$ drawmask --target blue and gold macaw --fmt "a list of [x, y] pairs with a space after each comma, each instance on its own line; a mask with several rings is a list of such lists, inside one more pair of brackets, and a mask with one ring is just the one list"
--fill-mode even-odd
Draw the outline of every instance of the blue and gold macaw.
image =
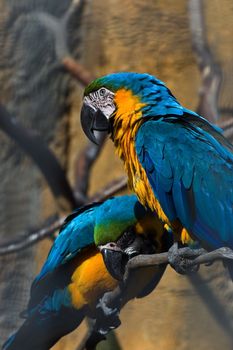
[[82, 127], [87, 136], [95, 142], [94, 130], [109, 132], [114, 143], [118, 154], [124, 163], [128, 178], [129, 187], [136, 193], [141, 203], [157, 213], [161, 220], [172, 229], [178, 239], [186, 243], [190, 242], [190, 238], [199, 241], [204, 248], [211, 250], [224, 246], [229, 246], [233, 250], [233, 146], [225, 139], [220, 130], [198, 114], [183, 107], [177, 100], [163, 82], [148, 74], [130, 73], [115, 73], [96, 79], [85, 90], [81, 118]]
[[[17, 350], [21, 349], [28, 350], [46, 350], [52, 347], [61, 337], [75, 329], [82, 321], [85, 316], [95, 319], [98, 301], [105, 293], [114, 289], [118, 284], [123, 275], [125, 265], [130, 257], [142, 253], [148, 254], [167, 250], [170, 244], [170, 240], [164, 240], [163, 227], [158, 219], [150, 211], [145, 209], [138, 201], [135, 195], [123, 196], [110, 199], [102, 203], [97, 203], [86, 206], [76, 211], [66, 219], [41, 271], [32, 284], [29, 304], [25, 314], [26, 320], [17, 332], [9, 338], [3, 347], [4, 350]], [[161, 265], [157, 268], [152, 267], [138, 270], [134, 273], [132, 283], [125, 292], [123, 304], [132, 298], [145, 296], [153, 290], [164, 273], [165, 267]], [[113, 242], [118, 249], [108, 249], [109, 242]]]

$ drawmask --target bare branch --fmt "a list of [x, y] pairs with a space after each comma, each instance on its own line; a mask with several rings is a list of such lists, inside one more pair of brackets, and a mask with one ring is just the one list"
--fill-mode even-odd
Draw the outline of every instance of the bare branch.
[[[231, 118], [224, 120], [220, 120], [218, 124], [224, 131], [228, 129], [233, 128], [233, 118]], [[233, 112], [232, 113], [233, 115]]]
[[26, 152], [40, 169], [48, 184], [57, 203], [60, 207], [61, 210], [71, 210], [83, 203], [76, 202], [64, 171], [55, 156], [36, 132], [32, 130], [24, 128], [17, 119], [12, 117], [8, 111], [0, 104], [0, 128], [22, 148], [22, 150]]
[[65, 218], [64, 217], [55, 221], [50, 225], [34, 232], [27, 236], [25, 236], [8, 244], [3, 244], [5, 245], [0, 246], [0, 256], [16, 252], [24, 249], [46, 238], [51, 237], [53, 233], [61, 227], [63, 223]]
[[[104, 144], [106, 137], [102, 132], [97, 134], [98, 145], [96, 145], [91, 142], [90, 141], [78, 157], [75, 167], [75, 179], [76, 179], [74, 191], [75, 197], [78, 201], [82, 200], [86, 200], [88, 188], [91, 169], [93, 165], [100, 153]], [[61, 59], [63, 66], [75, 79], [85, 86], [89, 84], [89, 83], [96, 78], [85, 68], [78, 62], [70, 56], [66, 56]]]
[[[0, 126], [4, 132], [21, 146], [21, 147], [34, 161], [40, 169], [42, 173], [45, 177], [52, 192], [61, 210], [71, 210], [84, 204], [84, 199], [77, 196], [78, 200], [76, 201], [65, 174], [54, 154], [49, 149], [40, 137], [34, 131], [25, 129], [17, 120], [13, 119], [3, 106], [0, 106]], [[36, 20], [54, 35], [56, 55], [61, 64], [78, 80], [84, 84], [89, 83], [93, 78], [87, 70], [86, 70], [70, 56], [69, 50], [67, 46], [67, 26], [71, 17], [76, 10], [81, 15], [85, 5], [86, 0], [74, 0], [71, 5], [62, 17], [58, 18], [45, 12], [32, 12], [29, 17]], [[99, 149], [95, 152], [97, 157], [99, 153]]]
[[58, 18], [48, 13], [42, 12], [36, 12], [30, 15], [32, 19], [33, 18], [37, 21], [51, 33], [53, 33], [55, 44], [55, 50], [57, 59], [70, 74], [84, 86], [89, 84], [95, 77], [91, 75], [92, 74], [73, 58], [71, 53], [67, 44], [67, 26], [71, 17], [74, 12], [78, 11], [80, 16], [84, 9], [85, 4], [86, 0], [80, 0], [78, 1], [74, 1], [72, 4], [61, 18]]
[[[169, 264], [169, 252], [164, 252], [164, 253], [149, 255], [139, 255], [130, 259], [126, 267], [125, 273], [122, 281], [114, 291], [105, 293], [102, 299], [102, 303], [104, 304], [104, 308], [114, 309], [117, 308], [119, 312], [124, 305], [124, 298], [123, 300], [124, 293], [130, 278], [131, 271], [138, 268], [145, 267], [151, 267], [160, 265]], [[189, 266], [194, 265], [204, 264], [208, 263], [209, 264], [219, 259], [229, 259], [233, 260], [233, 250], [224, 247], [211, 252], [208, 252], [203, 249], [192, 249], [186, 247], [178, 249], [178, 253], [180, 257], [189, 261]], [[96, 331], [93, 327], [93, 330], [90, 336], [96, 341], [93, 347], [89, 348], [83, 344], [82, 350], [87, 349], [94, 350], [96, 345], [104, 339], [96, 337]], [[108, 315], [106, 315], [104, 319], [102, 314], [102, 319], [97, 321], [99, 326], [107, 322]], [[109, 330], [113, 328], [111, 327]]]
[[85, 68], [79, 63], [71, 57], [69, 56], [63, 57], [61, 61], [65, 69], [76, 79], [85, 86], [88, 85], [91, 81], [95, 79], [95, 77]]
[[62, 61], [65, 56], [70, 56], [69, 49], [67, 45], [67, 26], [71, 17], [75, 11], [79, 11], [81, 15], [85, 5], [85, 0], [79, 0], [78, 2], [74, 1], [72, 5], [68, 9], [60, 19], [48, 13], [44, 12], [39, 12], [31, 13], [29, 16], [37, 21], [54, 35], [55, 45], [56, 56], [59, 61]]
[[[160, 265], [169, 264], [169, 252], [164, 252], [164, 253], [149, 255], [139, 255], [130, 259], [126, 267], [124, 276], [123, 281], [114, 291], [109, 293], [105, 299], [105, 305], [108, 307], [113, 307], [118, 301], [122, 299], [123, 294], [129, 280], [130, 274], [132, 270], [142, 267], [151, 267]], [[192, 249], [182, 248], [178, 249], [179, 256], [189, 261], [189, 266], [193, 266], [201, 264], [209, 264], [217, 260], [222, 259], [229, 259], [233, 260], [233, 250], [227, 247], [223, 247], [218, 249], [211, 252], [208, 252], [203, 249]]]
[[195, 52], [197, 59], [198, 66], [200, 70], [202, 78], [202, 85], [200, 91], [200, 97], [197, 112], [205, 117], [211, 121], [211, 122], [216, 123], [218, 116], [218, 112], [217, 103], [220, 89], [221, 77], [221, 73], [220, 68], [215, 61], [213, 56], [209, 48], [206, 36], [206, 30], [204, 21], [203, 0], [189, 0], [189, 14], [190, 22], [191, 38], [194, 52]]
[[75, 177], [76, 181], [75, 184], [74, 191], [76, 198], [86, 198], [88, 189], [89, 181], [91, 170], [93, 165], [100, 153], [104, 144], [106, 137], [107, 136], [103, 133], [98, 133], [96, 137], [98, 141], [98, 145], [93, 144], [95, 143], [89, 142], [88, 144], [82, 151], [80, 155], [78, 157], [76, 161], [75, 168]]
[[[66, 217], [62, 217], [57, 220], [46, 226], [41, 229], [37, 229], [32, 233], [28, 235], [25, 235], [19, 239], [3, 245], [0, 245], [0, 256], [16, 252], [24, 249], [44, 239], [52, 236], [56, 230], [60, 229]], [[102, 201], [106, 199], [120, 191], [126, 188], [127, 184], [126, 178], [122, 177], [106, 186], [103, 190], [97, 193], [92, 197], [81, 202], [82, 204], [86, 204], [90, 203], [94, 201]]]
[[[208, 252], [204, 249], [193, 249], [185, 247], [178, 249], [178, 255], [184, 259], [189, 260], [189, 266], [193, 266], [201, 264], [211, 263], [216, 260], [223, 259], [228, 259], [233, 260], [233, 250], [227, 247], [223, 247], [210, 252]], [[169, 264], [169, 252], [164, 252], [164, 253], [148, 255], [139, 255], [133, 258], [128, 262], [124, 276], [124, 283], [126, 283], [129, 277], [130, 271], [137, 268], [142, 267], [150, 267], [159, 265], [164, 264]]]
[[233, 250], [227, 247], [223, 247], [221, 248], [220, 248], [211, 252], [208, 252], [201, 254], [191, 262], [193, 264], [191, 265], [207, 264], [211, 263], [217, 260], [223, 259], [224, 260], [232, 260], [233, 258]]
[[[57, 18], [45, 12], [39, 12], [34, 14], [35, 19], [38, 21], [51, 32], [53, 33], [55, 41], [55, 46], [56, 56], [66, 70], [79, 82], [84, 85], [88, 85], [95, 77], [77, 61], [72, 57], [67, 46], [67, 25], [72, 14], [78, 10], [81, 14], [85, 5], [85, 0], [81, 0], [77, 1], [74, 1], [61, 19]], [[99, 133], [98, 137], [99, 141], [99, 145], [97, 146], [90, 142], [82, 152], [77, 161], [75, 168], [76, 172], [75, 177], [76, 181], [74, 193], [76, 199], [79, 204], [83, 204], [86, 199], [91, 169], [103, 146], [106, 137]]]
[[127, 178], [125, 177], [120, 177], [119, 179], [115, 180], [110, 183], [100, 191], [96, 193], [88, 200], [90, 203], [93, 202], [103, 201], [112, 196], [122, 191], [127, 189]]

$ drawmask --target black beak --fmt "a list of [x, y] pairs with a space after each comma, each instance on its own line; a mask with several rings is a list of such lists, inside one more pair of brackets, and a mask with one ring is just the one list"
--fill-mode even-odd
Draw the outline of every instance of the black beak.
[[84, 132], [90, 141], [91, 141], [96, 144], [98, 144], [98, 142], [94, 134], [94, 130], [99, 131], [105, 131], [109, 132], [110, 130], [109, 122], [105, 115], [99, 110], [95, 110], [91, 107], [84, 103], [81, 112], [81, 124]]
[[111, 275], [114, 278], [118, 280], [122, 280], [124, 275], [125, 269], [125, 267], [128, 261], [128, 256], [121, 249], [117, 247], [113, 247], [114, 243], [109, 243], [107, 244], [99, 247], [100, 250], [102, 254], [104, 261], [105, 264], [108, 271]]

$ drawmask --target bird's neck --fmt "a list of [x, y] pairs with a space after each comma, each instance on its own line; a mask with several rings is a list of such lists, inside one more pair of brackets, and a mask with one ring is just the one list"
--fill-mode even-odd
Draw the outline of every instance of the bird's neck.
[[133, 179], [134, 175], [138, 170], [139, 164], [136, 153], [135, 148], [135, 138], [137, 131], [140, 126], [142, 122], [142, 113], [141, 109], [145, 104], [141, 103], [138, 97], [133, 95], [130, 90], [120, 89], [115, 95], [116, 112], [114, 118], [112, 136], [113, 141], [116, 148], [116, 152], [121, 159], [123, 160], [128, 177], [129, 186], [132, 190], [133, 186]]
[[116, 148], [116, 152], [121, 159], [123, 160], [126, 173], [128, 177], [128, 183], [129, 187], [138, 197], [140, 202], [144, 205], [150, 207], [151, 210], [156, 212], [161, 220], [169, 224], [169, 222], [160, 205], [153, 193], [153, 191], [150, 185], [145, 171], [138, 159], [135, 146], [135, 137], [140, 126], [143, 122], [142, 109], [145, 105], [139, 101], [139, 98], [132, 95], [130, 91], [125, 90], [118, 97], [116, 93], [116, 100], [115, 102], [117, 107], [113, 123], [112, 138]]
[[138, 159], [135, 147], [135, 138], [138, 130], [143, 121], [142, 114], [142, 109], [145, 105], [140, 102], [138, 97], [132, 95], [130, 91], [127, 90], [121, 91], [116, 94], [115, 101], [117, 107], [115, 116], [114, 117], [112, 137], [118, 156], [123, 160], [126, 173], [128, 177], [128, 184], [130, 189], [136, 193], [141, 203], [147, 206], [146, 198], [152, 198], [152, 191], [145, 172]]
[[139, 97], [135, 95], [129, 90], [124, 89], [120, 89], [115, 93], [114, 100], [116, 107], [116, 111], [114, 116], [113, 139], [116, 140], [120, 140], [128, 130], [132, 132], [135, 128], [134, 129], [134, 124], [137, 128], [139, 126], [138, 122], [142, 117], [142, 109], [146, 104], [141, 102]]

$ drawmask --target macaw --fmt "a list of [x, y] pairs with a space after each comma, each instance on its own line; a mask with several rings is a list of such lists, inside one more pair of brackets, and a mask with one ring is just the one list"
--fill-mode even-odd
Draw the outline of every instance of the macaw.
[[[140, 202], [156, 213], [166, 226], [173, 230], [176, 240], [188, 244], [192, 239], [199, 242], [205, 249], [211, 250], [226, 246], [233, 249], [233, 147], [222, 134], [221, 130], [196, 113], [182, 106], [163, 82], [151, 75], [129, 72], [115, 73], [96, 79], [85, 89], [81, 116], [81, 123], [84, 131], [90, 140], [96, 141], [94, 131], [104, 131], [110, 134], [115, 146], [117, 153], [124, 163], [130, 189], [135, 192]], [[233, 267], [232, 262], [230, 272], [233, 278]]]
[[[59, 339], [79, 326], [85, 316], [95, 319], [98, 301], [107, 292], [115, 289], [123, 275], [125, 266], [130, 257], [142, 253], [147, 254], [165, 251], [169, 248], [171, 240], [164, 240], [163, 227], [158, 219], [150, 211], [145, 209], [138, 201], [135, 195], [126, 195], [109, 199], [104, 202], [89, 205], [77, 210], [66, 219], [51, 249], [44, 265], [32, 284], [29, 303], [27, 309], [23, 314], [26, 320], [16, 333], [11, 336], [3, 346], [4, 350], [28, 349], [39, 350], [46, 350], [52, 347]], [[163, 275], [166, 266], [160, 266], [141, 269], [134, 273], [132, 283], [126, 291], [123, 300], [123, 304], [135, 297], [143, 297], [153, 290]], [[118, 248], [115, 255], [111, 247], [115, 244]]]

